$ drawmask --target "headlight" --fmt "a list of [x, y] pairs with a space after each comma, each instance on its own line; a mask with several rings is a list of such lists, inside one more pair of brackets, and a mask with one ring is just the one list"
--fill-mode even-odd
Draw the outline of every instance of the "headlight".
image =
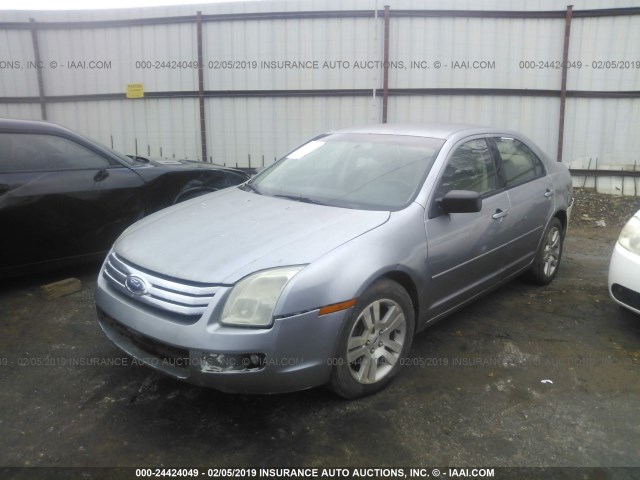
[[618, 241], [621, 246], [633, 253], [640, 255], [640, 218], [634, 215], [627, 223], [621, 232]]
[[222, 324], [241, 326], [265, 327], [270, 324], [276, 304], [284, 288], [291, 278], [303, 268], [303, 266], [293, 266], [262, 271], [248, 276], [235, 285], [226, 301], [220, 320]]

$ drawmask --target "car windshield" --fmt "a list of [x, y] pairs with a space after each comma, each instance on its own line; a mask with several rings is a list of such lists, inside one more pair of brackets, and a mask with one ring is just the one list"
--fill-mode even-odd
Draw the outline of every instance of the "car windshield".
[[133, 159], [110, 147], [96, 140], [91, 140], [93, 143], [98, 145], [112, 154], [120, 159], [124, 163], [129, 166], [133, 166], [137, 164]]
[[94, 142], [97, 143], [101, 146], [106, 149], [125, 163], [129, 166], [133, 166], [137, 163], [132, 159], [126, 155], [123, 154], [118, 151], [103, 144], [99, 142]]
[[345, 133], [321, 136], [303, 145], [258, 175], [243, 188], [261, 194], [308, 202], [347, 208], [373, 210], [397, 210], [405, 207], [415, 198], [444, 140], [422, 137], [381, 134], [359, 134]]

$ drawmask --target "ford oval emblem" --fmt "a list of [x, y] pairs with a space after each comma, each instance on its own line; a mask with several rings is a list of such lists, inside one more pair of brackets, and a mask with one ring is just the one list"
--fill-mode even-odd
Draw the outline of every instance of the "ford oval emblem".
[[128, 276], [125, 281], [125, 285], [128, 291], [134, 294], [139, 295], [144, 294], [147, 290], [147, 283], [142, 278], [135, 276]]

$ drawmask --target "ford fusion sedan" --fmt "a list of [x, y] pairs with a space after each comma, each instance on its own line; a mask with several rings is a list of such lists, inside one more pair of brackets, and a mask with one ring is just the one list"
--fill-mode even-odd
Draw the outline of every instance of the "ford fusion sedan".
[[608, 282], [610, 294], [614, 301], [634, 312], [640, 314], [640, 210], [628, 222], [622, 230], [614, 248], [610, 264]]
[[195, 162], [135, 160], [115, 152], [63, 127], [43, 122], [0, 119], [0, 223], [4, 229], [0, 239], [0, 278], [78, 260], [102, 257], [125, 228], [146, 215], [189, 198], [242, 183], [249, 178], [244, 172]]
[[274, 393], [327, 385], [344, 398], [357, 398], [383, 389], [398, 372], [402, 358], [408, 354], [415, 333], [523, 272], [542, 285], [551, 282], [558, 272], [572, 201], [571, 177], [563, 165], [549, 160], [529, 139], [512, 131], [452, 125], [412, 126], [384, 125], [330, 132], [305, 143], [243, 185], [183, 203], [150, 216], [128, 228], [112, 247], [99, 275], [96, 294], [98, 320], [107, 337], [124, 351], [172, 377], [229, 392]]

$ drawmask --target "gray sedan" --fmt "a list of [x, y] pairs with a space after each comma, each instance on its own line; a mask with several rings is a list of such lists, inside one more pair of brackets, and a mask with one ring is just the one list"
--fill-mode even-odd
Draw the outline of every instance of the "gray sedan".
[[229, 392], [262, 393], [287, 392], [326, 384], [345, 398], [358, 398], [383, 389], [400, 370], [416, 333], [500, 284], [524, 273], [541, 285], [552, 281], [558, 270], [572, 202], [571, 178], [565, 166], [549, 160], [528, 138], [511, 131], [456, 125], [414, 126], [383, 125], [366, 128], [342, 130], [319, 136], [299, 147], [248, 182], [167, 208], [134, 224], [116, 241], [99, 274], [96, 301], [100, 325], [110, 341], [140, 361], [179, 379]]

